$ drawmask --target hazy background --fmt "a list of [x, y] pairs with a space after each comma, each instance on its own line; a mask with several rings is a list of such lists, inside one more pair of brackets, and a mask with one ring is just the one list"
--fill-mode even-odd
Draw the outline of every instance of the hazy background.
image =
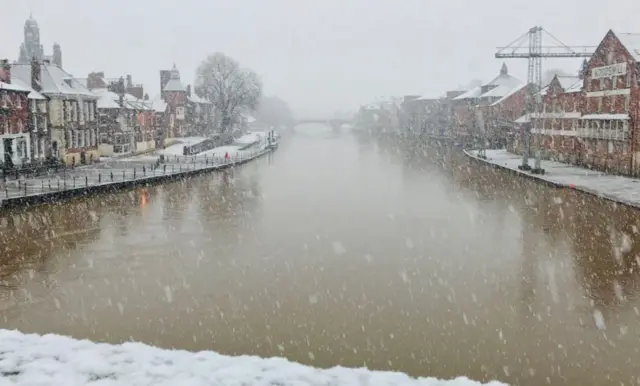
[[[608, 29], [626, 32], [639, 32], [640, 0], [597, 1], [593, 0], [446, 0], [156, 0], [0, 0], [1, 22], [0, 58], [17, 59], [25, 21], [31, 11], [39, 24], [45, 53], [50, 54], [54, 40], [62, 45], [64, 69], [78, 77], [85, 77], [91, 71], [103, 70], [112, 78], [129, 72], [136, 83], [143, 83], [151, 96], [159, 91], [159, 69], [168, 69], [176, 62], [185, 83], [192, 83], [196, 66], [209, 53], [221, 51], [235, 58], [261, 75], [267, 95], [277, 95], [288, 101], [298, 117], [317, 117], [355, 108], [377, 96], [415, 94], [438, 96], [448, 89], [455, 89], [475, 78], [487, 81], [498, 73], [501, 62], [493, 58], [496, 46], [504, 46], [538, 23], [568, 45], [597, 45]], [[563, 68], [572, 73], [577, 71], [580, 61], [563, 60], [544, 63], [545, 68]], [[526, 60], [507, 61], [511, 74], [526, 80]]]

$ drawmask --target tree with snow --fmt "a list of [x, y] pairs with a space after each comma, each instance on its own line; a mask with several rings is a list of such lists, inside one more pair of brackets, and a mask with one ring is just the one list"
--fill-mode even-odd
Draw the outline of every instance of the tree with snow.
[[206, 58], [198, 67], [196, 77], [196, 93], [213, 104], [220, 131], [225, 134], [230, 131], [234, 124], [240, 120], [241, 113], [249, 111], [255, 111], [259, 103], [262, 93], [262, 85], [258, 76], [252, 71], [241, 67], [237, 61], [222, 53], [214, 53]]

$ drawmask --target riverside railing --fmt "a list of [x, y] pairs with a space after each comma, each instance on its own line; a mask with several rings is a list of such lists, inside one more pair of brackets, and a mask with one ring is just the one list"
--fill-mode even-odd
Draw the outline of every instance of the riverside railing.
[[87, 167], [68, 169], [61, 173], [33, 178], [23, 178], [10, 181], [0, 182], [0, 200], [17, 198], [35, 195], [44, 195], [53, 193], [128, 183], [142, 183], [146, 181], [150, 182], [159, 178], [192, 174], [197, 171], [214, 170], [253, 159], [267, 152], [267, 150], [245, 151], [231, 155], [227, 158], [222, 156], [196, 155], [182, 156], [178, 155], [164, 156], [163, 161], [159, 156], [156, 162], [143, 162], [139, 161], [127, 162], [112, 161], [106, 164], [98, 164], [94, 167]]

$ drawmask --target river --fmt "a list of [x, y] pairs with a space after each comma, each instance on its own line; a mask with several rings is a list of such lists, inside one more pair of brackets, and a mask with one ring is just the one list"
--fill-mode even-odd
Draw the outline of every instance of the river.
[[359, 366], [446, 378], [464, 375], [480, 380], [496, 379], [522, 385], [561, 384], [637, 384], [640, 365], [635, 361], [640, 331], [637, 212], [570, 191], [553, 189], [470, 163], [457, 153], [433, 149], [421, 151], [387, 141], [334, 132], [322, 126], [299, 126], [275, 153], [231, 171], [199, 176], [186, 181], [52, 205], [0, 216], [0, 328], [42, 333], [56, 333], [114, 343], [135, 340], [166, 348], [210, 350], [232, 355], [282, 356], [314, 367]]

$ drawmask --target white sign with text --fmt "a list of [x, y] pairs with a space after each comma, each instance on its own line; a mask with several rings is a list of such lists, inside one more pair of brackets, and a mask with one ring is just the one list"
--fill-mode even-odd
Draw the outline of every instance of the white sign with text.
[[627, 73], [627, 62], [618, 63], [611, 65], [601, 67], [597, 67], [592, 69], [592, 79], [608, 78], [615, 76], [623, 75]]

